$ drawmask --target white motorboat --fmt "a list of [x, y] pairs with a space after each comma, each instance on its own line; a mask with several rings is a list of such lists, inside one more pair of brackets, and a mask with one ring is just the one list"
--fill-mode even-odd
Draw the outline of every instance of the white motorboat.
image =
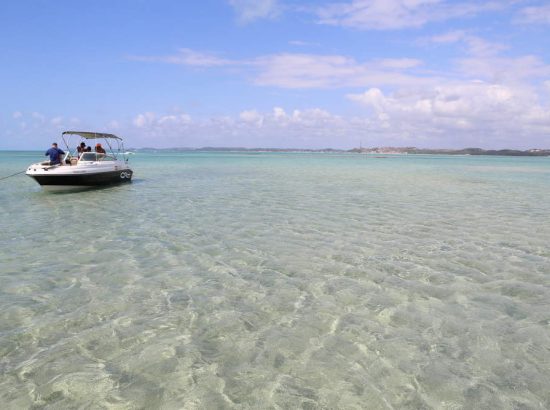
[[[129, 167], [127, 154], [124, 150], [123, 139], [112, 134], [75, 131], [66, 131], [61, 134], [66, 147], [65, 155], [60, 164], [50, 165], [49, 161], [33, 164], [28, 167], [26, 174], [35, 180], [44, 190], [53, 191], [72, 190], [111, 185], [130, 182], [132, 178], [133, 172]], [[97, 140], [104, 141], [103, 147], [105, 152], [79, 152], [75, 148], [71, 153], [71, 145], [76, 142], [77, 146], [81, 141], [86, 143], [93, 141], [92, 146]]]

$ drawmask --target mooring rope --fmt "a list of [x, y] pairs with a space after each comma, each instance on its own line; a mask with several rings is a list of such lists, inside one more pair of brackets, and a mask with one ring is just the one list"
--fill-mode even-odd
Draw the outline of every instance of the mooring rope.
[[26, 172], [26, 170], [22, 171], [3, 177], [1, 177], [0, 180], [1, 181], [14, 176], [21, 174]]

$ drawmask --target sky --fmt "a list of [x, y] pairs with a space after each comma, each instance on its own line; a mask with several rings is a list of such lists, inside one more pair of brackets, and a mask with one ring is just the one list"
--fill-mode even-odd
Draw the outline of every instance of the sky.
[[413, 146], [423, 148], [550, 148], [550, 0], [475, 1], [471, 0], [205, 0], [201, 1], [153, 0], [4, 0], [0, 12], [0, 149], [44, 149], [65, 130], [107, 132], [122, 136], [129, 147], [216, 147], [343, 148], [386, 146]]

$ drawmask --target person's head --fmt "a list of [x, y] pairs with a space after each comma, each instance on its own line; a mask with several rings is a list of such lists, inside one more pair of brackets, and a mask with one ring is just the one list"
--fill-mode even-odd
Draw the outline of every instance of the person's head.
[[102, 148], [101, 143], [97, 143], [96, 146], [96, 148], [101, 148], [101, 146]]
[[58, 146], [59, 145], [55, 142], [53, 142], [52, 145], [53, 148], [57, 148]]
[[81, 148], [85, 148], [86, 146], [85, 142], [81, 142], [80, 145]]
[[86, 149], [87, 152], [91, 152], [91, 147], [89, 146], [87, 146]]

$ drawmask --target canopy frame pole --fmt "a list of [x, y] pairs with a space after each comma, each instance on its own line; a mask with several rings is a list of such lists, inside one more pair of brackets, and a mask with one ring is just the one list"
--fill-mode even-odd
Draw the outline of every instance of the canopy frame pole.
[[104, 139], [104, 140], [107, 144], [109, 147], [110, 152], [114, 155], [115, 159], [117, 158], [117, 154], [114, 151], [108, 139]]

